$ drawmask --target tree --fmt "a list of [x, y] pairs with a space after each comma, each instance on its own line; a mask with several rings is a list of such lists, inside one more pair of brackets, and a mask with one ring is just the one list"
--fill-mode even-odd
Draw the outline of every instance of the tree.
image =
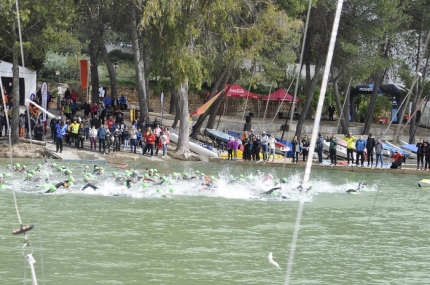
[[12, 58], [13, 68], [13, 104], [11, 126], [11, 139], [13, 145], [19, 142], [19, 64], [23, 65], [31, 59], [35, 61], [43, 62], [46, 52], [50, 46], [58, 42], [59, 37], [56, 31], [60, 30], [67, 25], [68, 21], [73, 14], [73, 0], [67, 0], [59, 2], [54, 0], [34, 0], [20, 2], [19, 13], [22, 39], [23, 55], [20, 62], [20, 40], [18, 28], [18, 15], [16, 9], [15, 2], [0, 1], [0, 16], [2, 20], [0, 23], [0, 47]]

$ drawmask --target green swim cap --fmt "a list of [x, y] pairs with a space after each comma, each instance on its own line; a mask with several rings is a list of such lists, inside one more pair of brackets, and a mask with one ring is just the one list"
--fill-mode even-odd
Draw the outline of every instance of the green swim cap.
[[131, 172], [128, 170], [126, 170], [125, 173], [128, 174]]
[[277, 180], [274, 180], [274, 184], [277, 185], [275, 184], [279, 184], [279, 179], [275, 179]]
[[168, 182], [169, 185], [173, 185], [173, 183], [170, 179]]
[[154, 175], [155, 177], [159, 177], [159, 173], [155, 173]]
[[85, 169], [88, 169], [90, 167], [87, 165], [86, 164]]
[[154, 172], [158, 172], [158, 170], [157, 169], [153, 169]]
[[149, 169], [149, 172], [154, 172], [154, 169]]
[[215, 178], [212, 174], [210, 177], [211, 180], [214, 180]]
[[33, 176], [31, 173], [28, 173], [27, 176], [29, 178]]
[[36, 165], [39, 167], [42, 167], [42, 165], [40, 164]]
[[73, 182], [69, 182], [68, 184], [69, 186], [73, 186]]
[[49, 188], [50, 192], [52, 192], [56, 191], [56, 190], [55, 186], [52, 186], [52, 184]]
[[201, 173], [197, 170], [194, 172], [197, 174]]
[[148, 174], [144, 174], [145, 179], [146, 178], [149, 178], [149, 175]]
[[85, 176], [84, 178], [84, 182], [88, 182], [90, 180], [89, 177]]
[[174, 190], [171, 186], [169, 189], [170, 194], [171, 192], [172, 194]]
[[58, 165], [55, 163], [53, 163], [52, 166], [55, 167]]
[[20, 164], [18, 163], [15, 164], [16, 167], [20, 167]]
[[59, 166], [57, 169], [58, 172], [61, 172], [62, 170], [61, 166], [60, 168]]
[[31, 170], [30, 173], [33, 174], [37, 171], [34, 170]]
[[287, 182], [287, 178], [283, 177], [285, 178], [283, 178], [280, 180], [284, 183]]
[[165, 182], [167, 181], [167, 178], [166, 177], [162, 177], [162, 181]]
[[200, 174], [202, 177], [206, 175], [203, 173]]
[[185, 177], [188, 177], [188, 173], [183, 173], [184, 178]]
[[240, 178], [244, 178], [244, 175], [242, 174], [240, 174]]
[[22, 168], [25, 169], [26, 169], [26, 165], [23, 165]]
[[70, 174], [72, 172], [68, 169], [66, 169], [65, 172], [66, 174]]
[[69, 176], [68, 179], [69, 183], [71, 181], [75, 181], [74, 180], [73, 176]]
[[143, 188], [148, 188], [148, 183], [146, 182], [145, 181], [142, 185]]

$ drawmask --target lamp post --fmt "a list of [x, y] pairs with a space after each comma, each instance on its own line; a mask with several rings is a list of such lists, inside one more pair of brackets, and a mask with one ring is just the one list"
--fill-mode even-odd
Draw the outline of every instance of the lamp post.
[[56, 76], [58, 76], [58, 83], [60, 83], [60, 71], [57, 70], [55, 73]]

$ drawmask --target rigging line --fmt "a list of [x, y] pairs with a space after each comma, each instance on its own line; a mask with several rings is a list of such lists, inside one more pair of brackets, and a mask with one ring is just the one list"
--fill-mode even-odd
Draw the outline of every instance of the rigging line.
[[268, 100], [267, 100], [264, 113], [263, 118], [263, 129], [264, 131], [265, 123], [265, 119], [268, 107], [270, 96], [272, 88], [273, 83], [272, 85], [271, 83], [268, 96]]
[[[343, 0], [338, 0], [337, 6], [328, 50], [323, 78], [316, 112], [310, 147], [311, 151], [315, 149], [318, 130], [320, 123], [321, 117], [330, 70], [336, 41], [337, 35], [343, 3]], [[306, 195], [306, 191], [302, 191], [297, 212], [297, 215], [290, 249], [290, 253], [287, 266], [285, 281], [285, 285], [289, 285], [294, 260], [301, 220], [304, 208], [304, 196]], [[312, 159], [308, 157], [306, 164], [305, 172], [303, 180], [303, 189], [307, 189], [312, 166]]]
[[352, 80], [352, 76], [351, 75], [350, 79], [344, 101], [341, 111], [341, 113], [340, 113], [337, 126], [336, 131], [337, 132], [339, 128], [341, 118], [342, 118], [345, 105], [349, 95], [350, 95], [350, 88]]
[[[283, 102], [282, 100], [281, 103], [278, 107], [277, 111], [276, 111], [274, 116], [271, 122], [272, 125], [276, 117], [276, 115], [280, 110], [282, 106]], [[295, 77], [298, 74], [294, 74], [294, 75], [287, 90], [286, 91], [288, 94], [289, 92], [289, 91], [294, 81]], [[285, 98], [287, 95], [284, 96], [284, 97]], [[293, 100], [294, 102], [294, 99]], [[294, 112], [293, 113], [294, 115]]]

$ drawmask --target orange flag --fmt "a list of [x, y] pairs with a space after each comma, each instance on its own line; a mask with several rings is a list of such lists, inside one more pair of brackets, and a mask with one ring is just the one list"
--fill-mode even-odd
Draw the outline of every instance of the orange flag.
[[81, 88], [84, 89], [88, 88], [88, 83], [89, 65], [88, 60], [80, 60], [80, 72]]

